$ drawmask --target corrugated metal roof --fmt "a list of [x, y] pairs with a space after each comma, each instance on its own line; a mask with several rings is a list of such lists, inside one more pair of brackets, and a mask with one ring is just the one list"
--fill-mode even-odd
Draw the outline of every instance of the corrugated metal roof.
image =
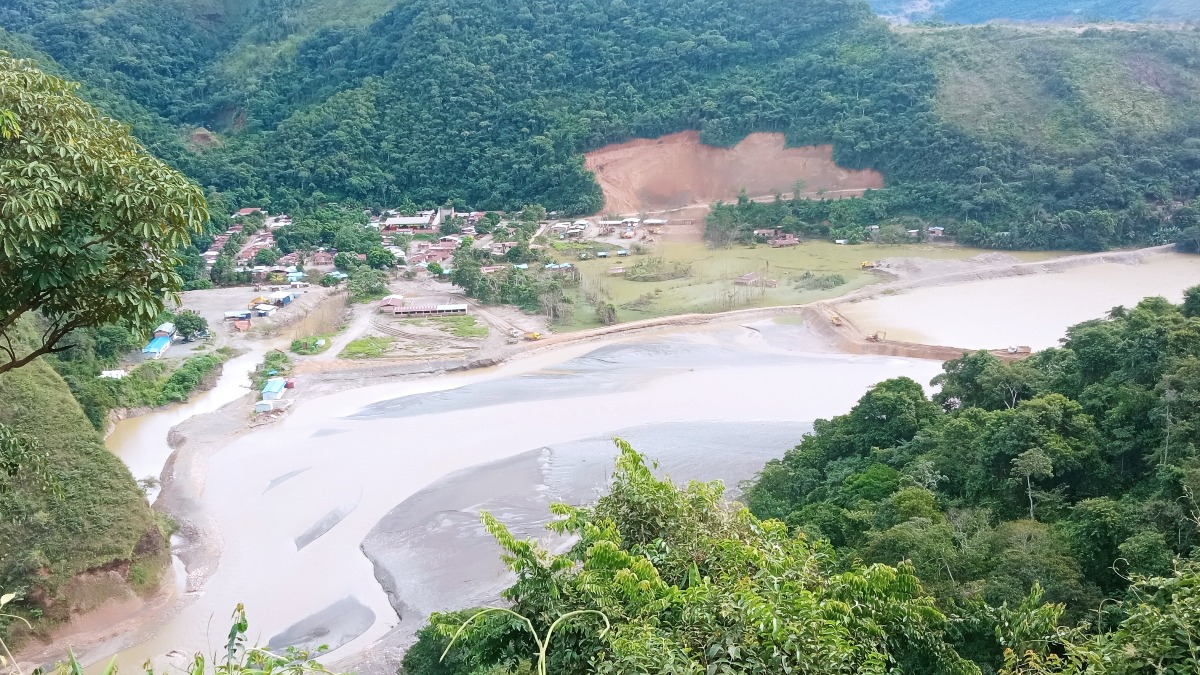
[[267, 381], [262, 390], [263, 393], [275, 393], [282, 392], [284, 389], [286, 384], [286, 380], [282, 378], [272, 378]]
[[156, 353], [165, 350], [171, 341], [170, 337], [163, 336], [154, 338], [143, 350], [143, 353]]

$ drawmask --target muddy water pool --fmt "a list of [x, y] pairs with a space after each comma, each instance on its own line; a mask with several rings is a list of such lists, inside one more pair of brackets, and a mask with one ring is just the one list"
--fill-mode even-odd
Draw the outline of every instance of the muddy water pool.
[[1029, 275], [921, 288], [838, 306], [838, 310], [866, 334], [885, 330], [889, 339], [975, 349], [988, 349], [1024, 345], [1039, 349], [1057, 346], [1067, 326], [1103, 316], [1116, 305], [1132, 306], [1146, 296], [1161, 295], [1174, 302], [1179, 302], [1185, 289], [1200, 283], [1200, 256], [1170, 253], [1152, 256], [1139, 263], [1127, 264], [1107, 263], [1078, 267], [1055, 273]]

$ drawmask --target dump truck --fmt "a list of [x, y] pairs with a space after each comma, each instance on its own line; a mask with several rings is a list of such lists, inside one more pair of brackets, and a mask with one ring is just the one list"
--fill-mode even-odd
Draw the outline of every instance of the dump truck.
[[536, 341], [541, 339], [542, 337], [541, 333], [537, 332], [528, 332], [524, 334], [524, 339], [530, 341]]

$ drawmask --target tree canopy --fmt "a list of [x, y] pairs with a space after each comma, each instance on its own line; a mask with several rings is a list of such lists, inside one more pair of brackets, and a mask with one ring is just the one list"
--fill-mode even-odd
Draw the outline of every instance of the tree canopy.
[[[198, 232], [208, 217], [202, 192], [186, 178], [146, 152], [123, 125], [102, 116], [76, 95], [77, 86], [38, 70], [32, 63], [0, 54], [0, 285], [5, 290], [0, 299], [0, 373], [25, 365], [40, 355], [61, 350], [60, 341], [74, 329], [125, 320], [146, 325], [161, 312], [166, 295], [180, 290], [179, 253], [191, 234]], [[29, 345], [13, 337], [17, 321], [36, 312], [46, 319], [40, 338]]]
[[788, 231], [861, 236], [871, 224], [893, 234], [898, 225], [941, 224], [962, 242], [994, 248], [1092, 248], [1194, 240], [1186, 211], [1200, 184], [1196, 66], [1200, 61], [1200, 36], [1191, 30], [1149, 26], [1119, 31], [1039, 31], [992, 27], [893, 31], [860, 0], [806, 0], [798, 3], [692, 0], [558, 3], [540, 0], [516, 10], [500, 0], [353, 2], [322, 18], [310, 4], [267, 0], [226, 4], [123, 0], [102, 13], [76, 2], [19, 3], [0, 12], [0, 23], [74, 77], [92, 83], [88, 95], [135, 126], [150, 148], [233, 202], [261, 204], [289, 212], [334, 202], [372, 207], [446, 204], [511, 211], [533, 201], [559, 212], [596, 212], [603, 198], [580, 153], [617, 141], [696, 129], [705, 143], [730, 147], [752, 132], [781, 132], [789, 145], [830, 144], [840, 166], [879, 170], [887, 186], [854, 200], [806, 199], [776, 211], [748, 205], [737, 214], [739, 225], [756, 218]]
[[1193, 288], [1182, 306], [1151, 297], [1132, 308], [1115, 307], [1106, 318], [1071, 326], [1061, 348], [1041, 351], [1022, 361], [1006, 363], [984, 351], [947, 362], [933, 383], [941, 387], [931, 400], [917, 383], [903, 378], [877, 384], [848, 414], [815, 423], [813, 432], [783, 458], [771, 461], [746, 489], [745, 499], [757, 517], [782, 519], [796, 532], [828, 540], [841, 555], [891, 565], [908, 559], [946, 611], [979, 603], [1016, 605], [1037, 582], [1048, 601], [1061, 604], [1069, 621], [1092, 617], [1103, 602], [1100, 628], [1109, 628], [1124, 617], [1107, 602], [1124, 598], [1133, 577], [1170, 576], [1182, 561], [1200, 558], [1200, 320], [1188, 305], [1200, 290]]
[[[791, 536], [781, 522], [761, 522], [741, 507], [724, 502], [720, 483], [675, 485], [655, 477], [641, 456], [619, 439], [620, 453], [610, 492], [593, 507], [554, 506], [553, 531], [578, 537], [574, 546], [563, 555], [550, 554], [531, 541], [515, 540], [498, 520], [485, 513], [484, 523], [496, 538], [517, 580], [503, 595], [540, 635], [561, 616], [584, 609], [604, 614], [613, 627], [605, 633], [598, 617], [586, 614], [557, 629], [548, 645], [547, 673], [759, 673], [808, 672], [832, 675], [895, 671], [971, 675], [979, 672], [947, 643], [948, 622], [907, 566], [863, 565], [839, 560], [827, 546]], [[489, 617], [466, 631], [441, 664], [438, 659], [451, 634], [469, 613], [436, 616], [404, 659], [405, 674], [517, 672], [538, 653], [532, 635], [509, 615]]]

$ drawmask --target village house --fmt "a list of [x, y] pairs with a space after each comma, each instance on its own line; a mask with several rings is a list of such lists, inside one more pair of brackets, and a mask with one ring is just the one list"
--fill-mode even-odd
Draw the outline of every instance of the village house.
[[261, 392], [263, 400], [278, 400], [283, 398], [287, 383], [285, 379], [280, 377], [275, 377], [267, 380]]
[[436, 263], [440, 264], [453, 258], [453, 250], [431, 250], [426, 253], [424, 262], [429, 263]]
[[390, 295], [382, 299], [378, 307], [378, 312], [389, 313], [394, 313], [395, 309], [404, 306], [404, 295]]
[[142, 351], [143, 355], [155, 359], [159, 359], [171, 345], [171, 337], [162, 336], [153, 338]]
[[262, 213], [265, 217], [266, 213], [264, 209], [256, 207], [250, 207], [246, 208], [242, 208], [231, 216], [233, 218], [238, 218], [248, 216], [257, 213]]
[[392, 308], [394, 315], [407, 317], [418, 316], [432, 316], [465, 315], [468, 313], [468, 304], [440, 304], [442, 305], [398, 306]]

